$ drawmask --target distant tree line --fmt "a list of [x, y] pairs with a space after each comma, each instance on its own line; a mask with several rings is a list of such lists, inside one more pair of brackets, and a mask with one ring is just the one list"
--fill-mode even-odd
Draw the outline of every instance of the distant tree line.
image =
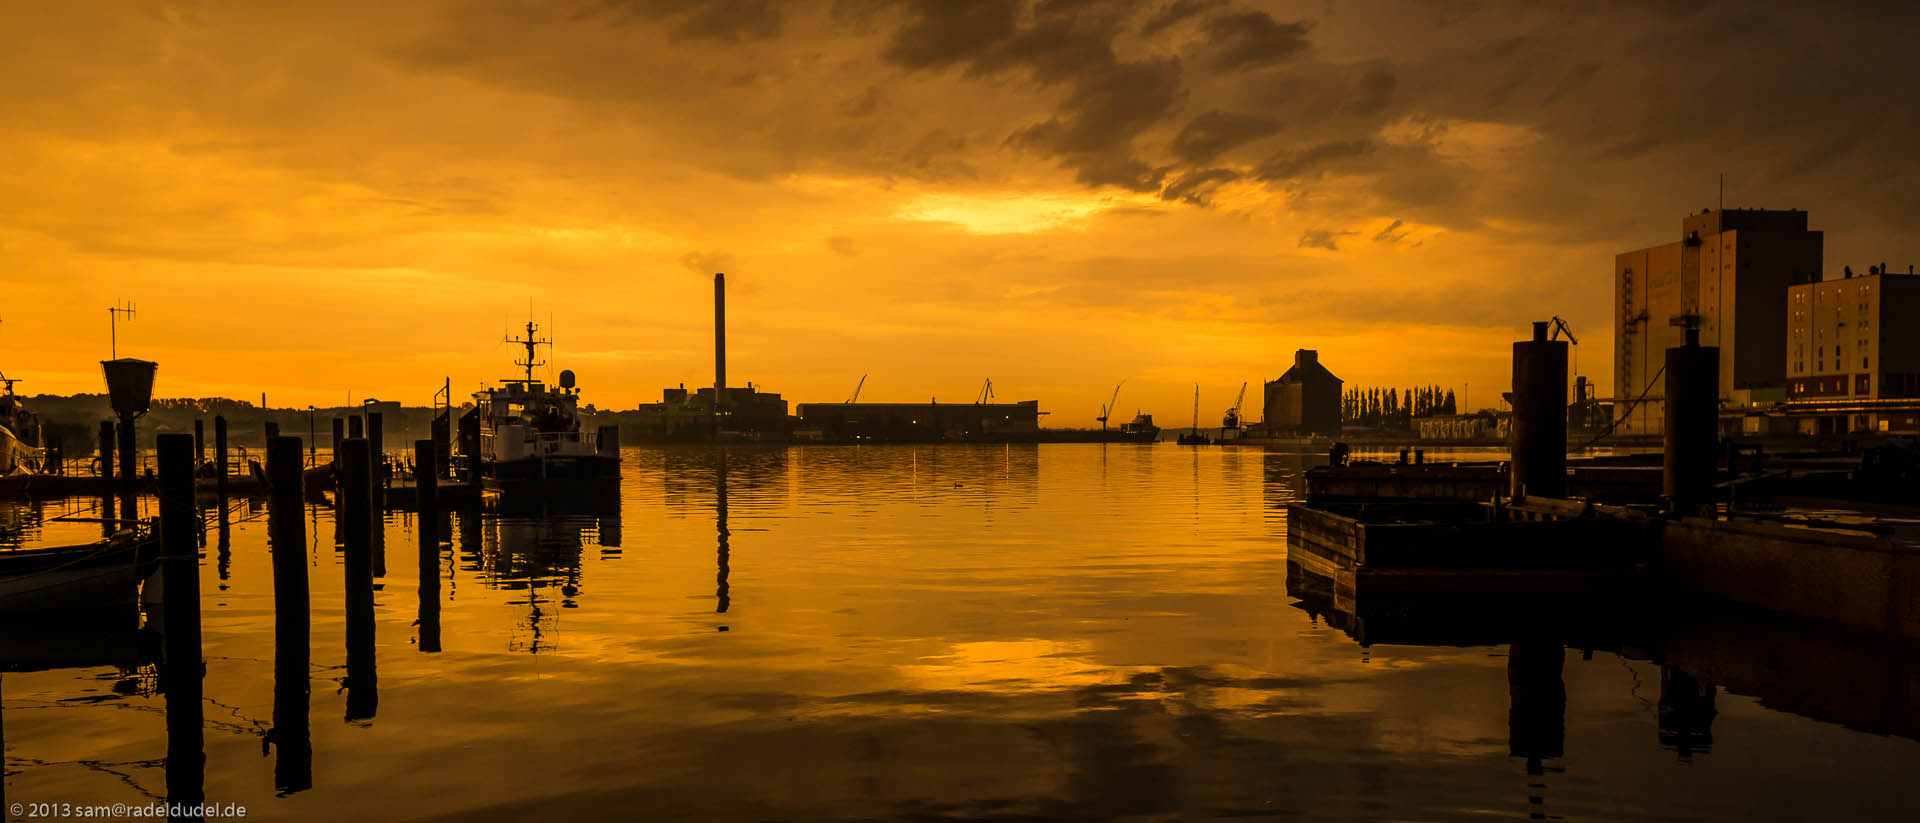
[[1404, 389], [1369, 387], [1358, 387], [1346, 390], [1342, 400], [1342, 414], [1343, 422], [1380, 427], [1411, 427], [1411, 419], [1442, 415], [1458, 414], [1454, 392], [1436, 385]]

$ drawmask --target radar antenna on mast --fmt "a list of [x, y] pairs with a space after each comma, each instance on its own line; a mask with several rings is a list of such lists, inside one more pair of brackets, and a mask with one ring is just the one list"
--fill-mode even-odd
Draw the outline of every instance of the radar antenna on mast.
[[542, 339], [537, 336], [537, 324], [530, 320], [526, 323], [526, 338], [508, 338], [504, 341], [524, 346], [526, 350], [525, 360], [516, 360], [515, 365], [524, 367], [526, 375], [524, 382], [530, 385], [534, 382], [533, 370], [537, 367], [546, 365], [546, 362], [537, 360], [537, 347], [541, 345], [551, 345], [551, 339]]

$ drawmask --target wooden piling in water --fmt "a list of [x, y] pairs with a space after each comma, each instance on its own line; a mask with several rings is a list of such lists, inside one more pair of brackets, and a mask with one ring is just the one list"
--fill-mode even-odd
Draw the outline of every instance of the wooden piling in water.
[[295, 437], [274, 437], [267, 444], [267, 468], [270, 485], [268, 532], [273, 565], [275, 603], [274, 703], [272, 710], [276, 789], [284, 794], [312, 787], [312, 751], [309, 719], [310, 695], [310, 595], [302, 486], [301, 440]]
[[418, 539], [418, 567], [419, 647], [422, 652], [437, 652], [441, 650], [439, 625], [439, 526], [441, 519], [437, 506], [438, 464], [438, 445], [434, 439], [423, 439], [415, 442], [415, 491]]
[[123, 489], [132, 487], [133, 482], [137, 476], [138, 461], [136, 455], [135, 430], [133, 422], [129, 419], [119, 423], [117, 427], [119, 459], [119, 474]]
[[197, 805], [204, 795], [203, 697], [198, 550], [199, 517], [194, 500], [192, 437], [185, 434], [160, 434], [157, 439], [159, 525], [163, 559], [162, 563], [165, 658], [162, 673], [168, 741], [165, 769], [167, 802]]
[[227, 434], [227, 423], [224, 417], [217, 415], [214, 419], [215, 459], [217, 492], [223, 500], [228, 494], [228, 478], [229, 464]]
[[338, 464], [340, 449], [345, 437], [345, 420], [340, 417], [333, 417], [332, 421], [330, 449], [334, 456], [333, 461]]
[[109, 481], [115, 476], [114, 458], [115, 424], [111, 421], [102, 421], [99, 426], [98, 453], [99, 468], [98, 473], [99, 477]]
[[353, 415], [348, 418], [348, 436], [350, 439], [355, 438], [362, 438], [365, 436], [362, 417], [358, 415]]
[[205, 431], [204, 420], [196, 418], [194, 422], [194, 442], [195, 446], [194, 459], [196, 467], [205, 461]]
[[384, 499], [384, 491], [388, 475], [384, 443], [383, 415], [379, 412], [367, 412], [366, 417], [366, 432], [369, 445], [371, 464], [370, 504], [372, 516], [376, 522], [382, 520], [385, 512]]
[[423, 522], [437, 509], [437, 488], [439, 475], [436, 452], [437, 448], [433, 440], [427, 439], [415, 442], [415, 489], [416, 507]]
[[377, 681], [374, 669], [373, 557], [372, 548], [374, 521], [371, 511], [372, 464], [369, 443], [365, 438], [350, 438], [345, 442], [341, 458], [341, 495], [344, 526], [344, 555], [347, 653], [348, 659], [346, 720], [372, 719], [377, 707]]
[[269, 420], [264, 422], [265, 437], [269, 440], [280, 435], [280, 428], [278, 422]]

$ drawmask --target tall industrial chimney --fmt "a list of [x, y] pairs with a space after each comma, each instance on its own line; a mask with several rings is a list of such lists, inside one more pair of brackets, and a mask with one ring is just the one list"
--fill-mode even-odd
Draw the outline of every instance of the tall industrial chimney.
[[714, 277], [714, 305], [715, 365], [716, 371], [714, 401], [716, 408], [725, 404], [724, 394], [726, 386], [726, 335], [725, 312], [725, 286], [724, 273], [716, 273]]

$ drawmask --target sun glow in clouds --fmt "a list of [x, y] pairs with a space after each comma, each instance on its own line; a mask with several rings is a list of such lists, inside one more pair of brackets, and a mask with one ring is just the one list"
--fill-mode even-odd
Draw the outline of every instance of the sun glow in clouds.
[[1009, 234], [1038, 233], [1060, 228], [1071, 228], [1102, 212], [1121, 207], [1151, 206], [1160, 202], [1149, 197], [1103, 196], [1011, 192], [994, 194], [927, 193], [904, 205], [894, 216], [899, 219], [920, 222], [948, 223], [972, 234]]

